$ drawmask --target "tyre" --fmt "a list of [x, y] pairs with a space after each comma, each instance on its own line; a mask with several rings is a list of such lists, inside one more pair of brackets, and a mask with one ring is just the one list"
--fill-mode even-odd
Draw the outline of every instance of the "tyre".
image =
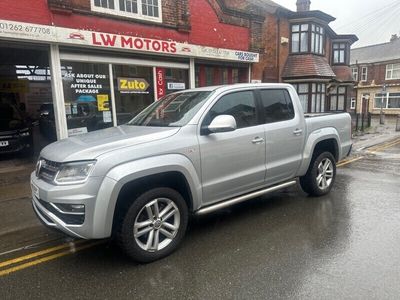
[[304, 192], [308, 193], [309, 195], [316, 196], [321, 196], [329, 193], [334, 183], [336, 174], [336, 165], [335, 160], [333, 156], [330, 152], [323, 152], [313, 158], [306, 174], [300, 178], [300, 184]]
[[126, 214], [121, 221], [120, 228], [117, 234], [117, 242], [125, 253], [134, 260], [141, 263], [146, 263], [154, 261], [164, 257], [173, 252], [179, 245], [185, 234], [188, 221], [188, 209], [185, 201], [181, 195], [176, 191], [170, 188], [159, 187], [146, 191], [134, 200], [130, 206]]

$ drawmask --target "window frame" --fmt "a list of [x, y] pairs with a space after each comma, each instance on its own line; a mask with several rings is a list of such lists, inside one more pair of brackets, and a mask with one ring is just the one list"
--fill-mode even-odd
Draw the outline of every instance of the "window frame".
[[[305, 22], [303, 23], [294, 23], [290, 24], [290, 54], [314, 54], [324, 56], [325, 54], [326, 36], [326, 32], [325, 27], [317, 23], [311, 22]], [[301, 51], [302, 47], [301, 38], [302, 33], [306, 33], [307, 37], [306, 43], [307, 49], [306, 51]], [[293, 39], [294, 35], [298, 36], [298, 48], [294, 52], [293, 43]], [[293, 31], [294, 26], [299, 26], [299, 31]], [[302, 30], [302, 26], [307, 26], [307, 30]]]
[[[293, 120], [295, 118], [296, 114], [294, 106], [293, 101], [288, 90], [284, 88], [259, 88], [261, 89], [257, 89], [257, 94], [259, 105], [260, 113], [263, 124], [271, 124], [280, 122], [284, 122]], [[288, 114], [288, 118], [285, 119], [272, 121], [268, 122], [266, 118], [265, 109], [262, 98], [262, 92], [264, 91], [282, 91], [286, 103], [287, 109], [292, 115]]]
[[359, 81], [366, 82], [368, 79], [368, 68], [367, 66], [363, 66], [361, 69], [361, 78], [360, 78], [361, 80]]
[[352, 72], [352, 77], [354, 81], [358, 81], [359, 68], [357, 67], [353, 67], [351, 68]]
[[[338, 86], [330, 93], [329, 98], [329, 108], [328, 106], [329, 111], [345, 111], [347, 106], [347, 93], [348, 91], [347, 86]], [[343, 97], [343, 109], [340, 109], [338, 108], [339, 104], [339, 97]], [[332, 109], [332, 97], [334, 97], [336, 98], [335, 109]], [[344, 88], [344, 92], [339, 91], [341, 90], [339, 89]]]
[[[386, 65], [385, 80], [398, 80], [400, 79], [400, 63], [391, 63]], [[399, 76], [397, 77], [393, 77], [393, 72], [396, 71], [399, 73]], [[391, 75], [389, 78], [388, 74], [390, 71]], [[389, 66], [391, 66], [390, 70], [389, 67]]]
[[106, 14], [140, 20], [149, 21], [160, 23], [162, 22], [162, 0], [157, 0], [158, 4], [158, 12], [159, 16], [157, 17], [145, 15], [142, 12], [142, 6], [144, 0], [137, 0], [137, 13], [128, 12], [120, 9], [120, 0], [113, 0], [114, 4], [114, 8], [106, 8], [100, 7], [95, 5], [95, 0], [91, 0], [91, 11]]
[[352, 110], [356, 109], [356, 99], [355, 97], [351, 97], [350, 100], [350, 109], [352, 109]]
[[373, 108], [376, 109], [381, 109], [381, 106], [376, 106], [376, 100], [379, 99], [383, 100], [383, 104], [382, 109], [395, 110], [399, 110], [400, 108], [400, 104], [399, 107], [389, 107], [389, 100], [392, 98], [400, 98], [400, 92], [394, 92], [390, 93], [386, 92], [387, 93], [375, 93], [374, 95]]
[[[230, 91], [218, 96], [218, 97], [210, 106], [205, 112], [203, 115], [201, 122], [200, 130], [200, 134], [203, 135], [205, 134], [206, 130], [205, 128], [212, 122], [212, 119], [208, 120], [208, 116], [210, 112], [215, 106], [220, 101], [225, 97], [233, 94], [247, 92], [251, 92], [254, 101], [255, 109], [255, 119], [256, 121], [254, 125], [247, 126], [243, 127], [237, 127], [236, 130], [237, 130], [258, 126], [262, 124], [263, 124], [263, 117], [261, 116], [260, 103], [259, 96], [256, 90], [252, 89], [245, 89], [241, 90], [238, 90]], [[210, 123], [207, 122], [209, 121]]]
[[[348, 51], [348, 44], [344, 42], [333, 42], [332, 45], [332, 64], [335, 65], [347, 65]], [[335, 55], [336, 51], [338, 54], [338, 60], [339, 61], [335, 62]], [[342, 56], [340, 55], [341, 53], [341, 51], [343, 51], [343, 59]], [[335, 47], [335, 46], [337, 46], [336, 50]]]

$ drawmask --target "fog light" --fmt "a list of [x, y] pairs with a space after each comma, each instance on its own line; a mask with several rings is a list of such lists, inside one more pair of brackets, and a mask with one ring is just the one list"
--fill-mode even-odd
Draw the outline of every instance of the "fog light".
[[67, 204], [51, 203], [52, 206], [56, 208], [59, 212], [66, 214], [83, 215], [85, 212], [85, 205], [83, 204]]

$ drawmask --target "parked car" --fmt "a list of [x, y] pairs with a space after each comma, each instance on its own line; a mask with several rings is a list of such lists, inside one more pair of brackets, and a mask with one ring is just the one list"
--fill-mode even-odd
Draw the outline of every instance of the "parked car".
[[15, 105], [2, 103], [0, 106], [0, 154], [13, 153], [22, 153], [28, 155], [32, 155], [34, 150], [33, 145], [32, 123], [30, 119], [21, 112]]
[[69, 235], [87, 239], [97, 239], [115, 236], [121, 246], [128, 255], [139, 262], [149, 262], [164, 257], [176, 249], [185, 235], [189, 214], [205, 214], [265, 194], [297, 184], [298, 179], [304, 191], [311, 195], [320, 196], [329, 193], [335, 180], [337, 161], [348, 155], [351, 149], [351, 119], [348, 113], [304, 115], [298, 95], [292, 86], [287, 84], [242, 84], [230, 86], [200, 88], [170, 94], [146, 108], [126, 125], [97, 131], [56, 142], [43, 149], [35, 171], [31, 176], [33, 207], [38, 216], [47, 226], [59, 229]]

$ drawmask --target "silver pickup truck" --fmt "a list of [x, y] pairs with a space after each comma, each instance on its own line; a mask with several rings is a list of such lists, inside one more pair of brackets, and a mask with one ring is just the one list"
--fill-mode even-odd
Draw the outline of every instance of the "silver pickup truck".
[[72, 236], [87, 239], [99, 239], [113, 236], [129, 256], [140, 262], [150, 262], [165, 256], [175, 250], [184, 236], [190, 214], [204, 214], [271, 192], [294, 185], [299, 181], [304, 191], [310, 195], [319, 196], [327, 194], [334, 183], [336, 172], [336, 162], [348, 155], [351, 149], [351, 121], [348, 113], [304, 115], [298, 95], [292, 86], [287, 84], [242, 84], [236, 85], [193, 89], [171, 94], [147, 107], [126, 125], [101, 130], [55, 142], [42, 150], [36, 169], [31, 176], [33, 207], [40, 220], [48, 226], [58, 229]]

